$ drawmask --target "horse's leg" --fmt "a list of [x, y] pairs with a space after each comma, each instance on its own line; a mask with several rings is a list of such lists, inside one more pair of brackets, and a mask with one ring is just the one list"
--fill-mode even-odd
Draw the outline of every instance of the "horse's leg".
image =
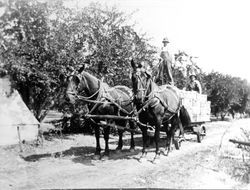
[[[134, 152], [135, 148], [134, 136], [134, 132], [131, 131], [131, 136], [130, 147], [130, 151], [133, 152]], [[131, 121], [129, 121], [130, 129], [135, 129], [135, 123]]]
[[102, 159], [103, 160], [104, 160], [108, 159], [109, 155], [109, 144], [108, 143], [109, 139], [110, 127], [105, 127], [104, 130], [104, 134], [105, 146], [105, 150], [104, 155]]
[[164, 155], [167, 156], [168, 156], [169, 152], [171, 151], [172, 143], [171, 131], [172, 125], [170, 129], [167, 129], [169, 130], [165, 133], [167, 133], [166, 148], [164, 152]]
[[164, 152], [163, 150], [163, 155], [166, 156], [168, 155], [168, 146], [170, 143], [170, 139], [169, 138], [170, 134], [169, 130], [170, 131], [169, 125], [171, 125], [167, 122], [165, 123], [164, 124], [164, 128], [167, 136], [166, 141], [166, 146]]
[[160, 157], [159, 145], [160, 135], [160, 129], [162, 122], [161, 123], [161, 119], [159, 116], [156, 121], [155, 129], [155, 133], [154, 136], [156, 148], [155, 155], [153, 162], [155, 163]]
[[166, 156], [172, 151], [173, 143], [175, 132], [176, 127], [178, 124], [177, 116], [175, 115], [171, 120], [171, 126], [169, 130], [167, 130], [167, 140], [166, 147], [166, 151], [164, 151], [164, 155], [166, 155]]
[[122, 150], [123, 144], [122, 135], [123, 137], [123, 131], [122, 130], [118, 130], [119, 137], [118, 144], [117, 149], [116, 147], [116, 152], [120, 152]]
[[[118, 129], [119, 140], [118, 141], [118, 145], [116, 149], [116, 152], [120, 152], [122, 149], [123, 145], [123, 141], [122, 137], [123, 139], [123, 134], [124, 130]], [[126, 122], [122, 121], [116, 121], [115, 124], [117, 124], [119, 126], [124, 126], [125, 127]]]
[[98, 125], [94, 124], [95, 126], [94, 127], [95, 131], [96, 145], [96, 149], [94, 157], [95, 161], [96, 160], [101, 158], [101, 154], [99, 153], [101, 153], [100, 140], [100, 127]]
[[[179, 133], [178, 135], [178, 133], [175, 135], [173, 136], [178, 138], [177, 139], [175, 138], [174, 138], [176, 150], [177, 149], [178, 151], [181, 145], [181, 142], [184, 141], [185, 141], [184, 132], [184, 128], [181, 121], [179, 117], [177, 117], [177, 119], [178, 125], [175, 127], [178, 127]], [[176, 132], [176, 129], [175, 130]]]
[[144, 159], [145, 160], [147, 153], [146, 147], [147, 143], [147, 128], [142, 126], [141, 128], [140, 126], [142, 133], [143, 143], [142, 154], [139, 160], [141, 163]]
[[[118, 153], [121, 149], [122, 150], [123, 145], [123, 141], [122, 136], [123, 138], [123, 132], [125, 131], [121, 130], [118, 130], [119, 136], [118, 147], [116, 149]], [[134, 134], [135, 133], [131, 132], [131, 136], [130, 147], [130, 151], [131, 151], [133, 152], [135, 148], [134, 138]], [[130, 129], [134, 129], [134, 123], [131, 121], [129, 121]], [[126, 123], [117, 123], [121, 126], [122, 126], [126, 125]]]

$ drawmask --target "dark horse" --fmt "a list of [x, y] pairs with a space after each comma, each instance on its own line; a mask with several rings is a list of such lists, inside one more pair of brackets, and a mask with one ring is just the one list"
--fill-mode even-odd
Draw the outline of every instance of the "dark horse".
[[[133, 113], [134, 106], [133, 108], [132, 95], [133, 95], [132, 90], [125, 86], [120, 86], [110, 87], [105, 83], [101, 81], [94, 76], [87, 72], [81, 69], [81, 71], [68, 77], [67, 82], [68, 84], [66, 93], [71, 103], [74, 104], [80, 101], [79, 103], [83, 103], [88, 105], [89, 114], [102, 116], [103, 115], [127, 116]], [[110, 124], [114, 123], [119, 126], [126, 127], [128, 121], [124, 120], [118, 120], [106, 119], [95, 118], [91, 119], [95, 130], [96, 144], [96, 149], [94, 159], [101, 159], [100, 134], [100, 127], [99, 123], [101, 122], [105, 124], [105, 122]], [[107, 159], [109, 155], [109, 147], [108, 143], [110, 130], [110, 126], [105, 126], [103, 130], [104, 132], [105, 146], [105, 150], [104, 154], [103, 159]], [[122, 149], [123, 143], [122, 138], [124, 130], [121, 127], [118, 131], [119, 137], [118, 146], [115, 150], [119, 151]], [[131, 132], [131, 138], [130, 151], [134, 150], [135, 145], [134, 144], [133, 132]], [[134, 129], [134, 123], [131, 121], [129, 121], [130, 128]]]
[[[176, 88], [170, 85], [165, 85], [159, 86], [155, 83], [153, 81], [150, 74], [142, 68], [140, 64], [135, 64], [132, 59], [131, 64], [133, 69], [132, 74], [132, 82], [133, 90], [135, 97], [134, 101], [138, 112], [139, 121], [144, 124], [148, 124], [155, 127], [155, 132], [154, 136], [156, 147], [156, 154], [154, 160], [155, 162], [160, 156], [159, 146], [160, 130], [162, 124], [167, 134], [167, 139], [166, 148], [163, 155], [167, 155], [171, 150], [172, 144], [174, 141], [175, 131], [178, 129], [183, 129], [183, 126], [187, 126], [190, 122], [190, 118], [185, 108], [181, 105], [181, 101]], [[145, 158], [146, 154], [147, 131], [147, 127], [144, 125], [139, 125], [142, 131], [143, 137], [143, 146], [141, 159]], [[171, 127], [168, 125], [171, 124]]]

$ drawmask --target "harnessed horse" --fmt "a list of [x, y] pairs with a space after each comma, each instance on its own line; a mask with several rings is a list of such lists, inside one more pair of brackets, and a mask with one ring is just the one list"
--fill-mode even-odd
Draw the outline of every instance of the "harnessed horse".
[[[134, 108], [132, 98], [133, 93], [128, 87], [124, 86], [119, 86], [111, 87], [107, 84], [98, 79], [94, 76], [87, 72], [82, 69], [81, 73], [74, 74], [68, 77], [67, 81], [68, 81], [67, 89], [66, 93], [71, 103], [74, 104], [77, 102], [86, 104], [88, 105], [89, 113], [87, 114], [104, 115], [125, 116], [133, 114]], [[94, 118], [90, 120], [92, 120], [94, 127], [95, 131], [96, 143], [96, 149], [94, 159], [101, 159], [100, 133], [100, 122], [104, 123], [106, 122], [110, 123], [114, 123], [125, 128], [127, 124], [127, 120], [117, 120], [113, 121], [112, 118], [106, 119]], [[110, 130], [110, 125], [106, 125], [104, 128], [105, 150], [104, 154], [103, 159], [107, 159], [109, 155], [109, 147], [108, 143]], [[122, 138], [124, 130], [118, 128], [118, 132], [119, 136], [118, 146], [115, 150], [119, 151], [122, 149], [123, 143]], [[135, 146], [134, 143], [133, 132], [131, 132], [131, 137], [130, 150], [133, 151]], [[128, 121], [130, 126], [130, 130], [134, 128], [134, 124], [132, 121]]]
[[[160, 131], [162, 124], [166, 131], [167, 137], [166, 150], [165, 148], [164, 154], [167, 155], [171, 150], [172, 144], [174, 140], [175, 131], [179, 128], [183, 130], [182, 125], [188, 125], [190, 122], [190, 118], [185, 108], [181, 105], [181, 101], [176, 88], [169, 85], [165, 85], [159, 86], [155, 83], [153, 81], [150, 74], [148, 74], [145, 70], [141, 69], [139, 65], [134, 63], [132, 59], [131, 64], [133, 69], [132, 74], [132, 80], [133, 92], [135, 97], [134, 102], [137, 108], [137, 112], [140, 122], [146, 125], [148, 124], [155, 127], [155, 133], [154, 135], [156, 147], [154, 162], [160, 157], [159, 145]], [[143, 137], [143, 146], [141, 159], [145, 158], [147, 153], [146, 151], [147, 133], [147, 127], [139, 125], [142, 131]], [[169, 122], [171, 125], [170, 129], [168, 126]]]

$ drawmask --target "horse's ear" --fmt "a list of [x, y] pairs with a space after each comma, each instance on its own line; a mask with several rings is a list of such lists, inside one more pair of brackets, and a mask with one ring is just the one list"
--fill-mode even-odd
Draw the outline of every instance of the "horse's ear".
[[100, 78], [102, 79], [100, 79], [102, 83], [104, 81], [104, 77], [104, 76]]
[[136, 69], [136, 65], [133, 59], [131, 61], [131, 67], [135, 70]]
[[144, 66], [140, 63], [138, 63], [137, 67], [140, 68], [142, 68]]
[[62, 72], [59, 76], [60, 83], [64, 83], [65, 79], [65, 77], [63, 73]]
[[147, 71], [145, 71], [147, 78], [147, 79], [151, 78], [151, 74]]
[[85, 64], [83, 64], [82, 66], [81, 64], [80, 70], [79, 68], [78, 73], [81, 73], [84, 69], [85, 71]]
[[155, 76], [153, 76], [152, 80], [154, 83], [156, 79]]
[[74, 79], [77, 84], [79, 84], [81, 81], [80, 76], [76, 75], [74, 75]]

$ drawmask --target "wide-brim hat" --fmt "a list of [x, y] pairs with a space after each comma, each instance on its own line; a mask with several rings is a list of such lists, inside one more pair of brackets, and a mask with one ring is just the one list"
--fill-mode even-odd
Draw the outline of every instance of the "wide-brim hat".
[[196, 79], [197, 78], [196, 74], [190, 74], [189, 77], [190, 79], [193, 75]]
[[165, 42], [169, 43], [169, 41], [167, 37], [163, 38], [163, 42], [162, 40], [163, 44]]

